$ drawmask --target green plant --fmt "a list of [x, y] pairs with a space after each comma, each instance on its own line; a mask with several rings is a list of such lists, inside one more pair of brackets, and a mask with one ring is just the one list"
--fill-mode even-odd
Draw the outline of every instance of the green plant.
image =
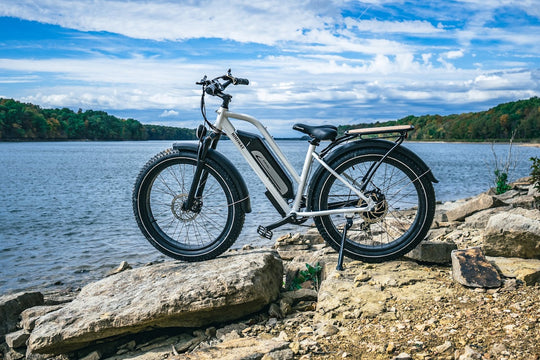
[[319, 290], [320, 280], [320, 276], [322, 269], [321, 265], [318, 263], [314, 266], [306, 263], [306, 270], [299, 271], [298, 275], [293, 279], [291, 284], [288, 290], [296, 290], [301, 288], [303, 283], [308, 281], [312, 281], [314, 286], [317, 291]]
[[496, 187], [495, 191], [497, 195], [502, 194], [511, 189], [511, 187], [508, 183], [508, 174], [499, 170], [500, 169], [496, 169], [494, 172], [496, 178], [495, 179]]

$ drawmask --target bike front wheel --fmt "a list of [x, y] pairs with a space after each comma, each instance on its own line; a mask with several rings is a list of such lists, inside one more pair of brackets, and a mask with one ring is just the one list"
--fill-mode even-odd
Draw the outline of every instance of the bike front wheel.
[[231, 173], [227, 168], [208, 158], [203, 169], [203, 175], [206, 179], [202, 198], [198, 199], [198, 205], [195, 211], [184, 209], [182, 205], [187, 198], [197, 166], [197, 154], [185, 151], [169, 149], [155, 156], [142, 169], [135, 183], [132, 199], [134, 212], [139, 228], [150, 243], [164, 254], [177, 259], [188, 261], [201, 261], [214, 258], [229, 248], [240, 234], [244, 222], [245, 214], [240, 204], [240, 193], [232, 179]]
[[[431, 225], [435, 209], [435, 196], [433, 186], [422, 167], [396, 150], [384, 159], [363, 193], [374, 201], [375, 205], [370, 211], [354, 213], [353, 226], [348, 230], [343, 253], [350, 258], [367, 262], [381, 262], [397, 258], [413, 249], [426, 235]], [[334, 176], [326, 171], [315, 185], [312, 207], [315, 211], [321, 210], [357, 207], [364, 207], [366, 203]], [[344, 154], [336, 159], [331, 166], [353, 186], [359, 187], [365, 174], [385, 155], [386, 150], [374, 149], [358, 149]], [[343, 214], [315, 217], [315, 224], [323, 237], [334, 249], [339, 250], [346, 218]]]

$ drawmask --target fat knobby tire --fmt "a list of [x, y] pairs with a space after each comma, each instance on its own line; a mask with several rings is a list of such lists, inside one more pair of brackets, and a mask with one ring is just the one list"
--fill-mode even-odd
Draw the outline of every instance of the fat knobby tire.
[[[207, 158], [204, 170], [208, 175], [207, 185], [203, 194], [201, 212], [191, 212], [180, 210], [182, 201], [186, 196], [191, 184], [188, 179], [197, 165], [197, 154], [192, 151], [177, 149], [168, 149], [156, 155], [145, 164], [138, 176], [135, 183], [132, 196], [133, 211], [138, 225], [146, 239], [157, 249], [166, 255], [176, 259], [193, 262], [208, 260], [216, 257], [228, 249], [240, 234], [244, 223], [245, 215], [241, 205], [240, 192], [229, 169], [211, 158]], [[213, 211], [214, 202], [219, 198], [223, 199], [224, 205], [214, 211], [223, 213], [223, 217], [217, 217]], [[159, 201], [152, 198], [155, 194], [160, 196]], [[162, 216], [165, 220], [160, 220]]]
[[[408, 229], [394, 239], [389, 239], [387, 243], [363, 244], [354, 241], [348, 236], [344, 249], [344, 254], [350, 258], [367, 262], [382, 262], [398, 258], [411, 250], [424, 239], [431, 225], [435, 210], [435, 196], [433, 186], [424, 169], [413, 160], [397, 149], [385, 159], [383, 164], [377, 171], [378, 173], [387, 172], [396, 178], [391, 178], [386, 185], [390, 187], [395, 185], [399, 191], [399, 186], [410, 186], [411, 198], [415, 198], [418, 204], [417, 208], [411, 207], [410, 213], [414, 213], [415, 218]], [[373, 186], [379, 190], [371, 192], [375, 198], [380, 199], [380, 213], [373, 212], [367, 215], [356, 213], [354, 221], [358, 222], [363, 217], [367, 223], [374, 222], [368, 226], [361, 224], [357, 227], [364, 226], [358, 233], [372, 227], [379, 227], [381, 233], [393, 228], [392, 221], [396, 222], [395, 215], [400, 209], [391, 209], [393, 201], [383, 186]], [[364, 164], [376, 162], [386, 153], [386, 149], [355, 149], [343, 154], [332, 161], [330, 166], [338, 172], [355, 171]], [[339, 251], [342, 235], [342, 229], [346, 219], [342, 216], [322, 216], [314, 218], [316, 226], [327, 243], [335, 249]], [[311, 206], [314, 211], [328, 209], [328, 200], [333, 184], [338, 181], [326, 170], [315, 182]], [[399, 184], [391, 182], [400, 177], [406, 179]], [[371, 189], [368, 185], [367, 192]], [[388, 175], [384, 173], [378, 176]]]

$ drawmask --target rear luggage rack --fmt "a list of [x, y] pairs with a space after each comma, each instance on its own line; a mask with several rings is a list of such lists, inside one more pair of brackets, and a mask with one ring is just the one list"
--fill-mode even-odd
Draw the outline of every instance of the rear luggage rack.
[[394, 126], [375, 127], [351, 129], [347, 131], [340, 137], [331, 142], [326, 148], [322, 150], [320, 154], [321, 158], [325, 156], [334, 148], [339, 145], [350, 140], [357, 138], [363, 139], [363, 136], [372, 135], [378, 135], [377, 138], [381, 139], [398, 137], [394, 142], [398, 145], [402, 143], [405, 138], [407, 138], [408, 132], [414, 130], [414, 125], [396, 125]]
[[400, 133], [404, 134], [415, 129], [413, 125], [397, 125], [395, 126], [377, 127], [353, 129], [349, 130], [344, 134], [349, 135], [368, 135], [373, 134], [394, 133]]

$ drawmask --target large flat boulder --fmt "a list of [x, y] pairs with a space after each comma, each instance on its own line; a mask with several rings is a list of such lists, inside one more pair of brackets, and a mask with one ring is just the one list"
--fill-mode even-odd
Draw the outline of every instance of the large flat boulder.
[[59, 310], [45, 315], [37, 321], [28, 343], [30, 351], [34, 353], [59, 354], [82, 348], [97, 340], [140, 331], [151, 328], [180, 327], [201, 327], [209, 324], [230, 321], [260, 310], [278, 297], [282, 282], [283, 270], [282, 262], [272, 250], [255, 250], [248, 252], [231, 253], [210, 261], [198, 263], [170, 262], [125, 271], [84, 287], [76, 299]]
[[483, 235], [483, 248], [487, 256], [509, 257], [516, 257], [534, 259], [540, 259], [540, 211], [517, 208], [491, 216], [488, 222]]

